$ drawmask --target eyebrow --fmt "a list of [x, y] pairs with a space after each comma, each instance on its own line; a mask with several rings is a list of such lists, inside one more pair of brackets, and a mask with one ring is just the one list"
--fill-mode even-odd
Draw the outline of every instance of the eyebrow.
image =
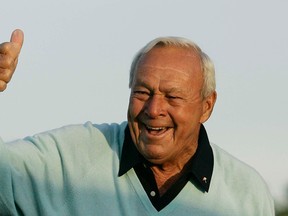
[[181, 89], [174, 87], [170, 88], [165, 91], [168, 93], [181, 93], [185, 92]]

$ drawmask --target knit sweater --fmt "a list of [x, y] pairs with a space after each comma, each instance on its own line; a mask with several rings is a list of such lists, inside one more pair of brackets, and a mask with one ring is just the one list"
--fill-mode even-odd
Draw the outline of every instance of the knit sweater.
[[214, 144], [212, 146], [214, 157], [214, 168], [210, 188], [208, 193], [201, 191], [189, 181], [175, 199], [159, 212], [153, 207], [133, 169], [129, 170], [125, 175], [118, 178], [119, 164], [124, 137], [124, 132], [127, 122], [120, 124], [110, 124], [94, 125], [88, 122], [84, 125], [73, 125], [53, 130], [20, 140], [4, 143], [0, 138], [0, 215], [54, 216], [93, 215], [115, 216], [119, 215], [128, 216], [145, 215], [166, 216], [170, 215], [225, 216], [270, 216], [274, 215], [273, 201], [265, 183], [256, 171], [233, 157]]

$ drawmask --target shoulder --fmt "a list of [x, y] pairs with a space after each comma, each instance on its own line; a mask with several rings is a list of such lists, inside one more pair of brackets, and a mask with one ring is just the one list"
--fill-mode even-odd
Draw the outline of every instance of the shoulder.
[[259, 211], [267, 210], [273, 213], [274, 207], [273, 199], [266, 183], [260, 174], [253, 168], [225, 151], [215, 144], [211, 144], [213, 152], [214, 160], [214, 164], [213, 175], [212, 180], [214, 187], [219, 187], [215, 190], [219, 190], [228, 196], [232, 199], [240, 201], [242, 206], [249, 208], [256, 209]]
[[235, 157], [218, 146], [214, 144], [211, 144], [212, 150], [213, 150], [214, 162], [214, 170], [220, 174], [227, 179], [231, 179], [234, 183], [237, 182], [236, 179], [246, 180], [245, 182], [253, 183], [258, 183], [260, 182], [266, 185], [264, 182], [263, 178], [261, 176], [254, 168], [240, 160]]
[[124, 138], [124, 131], [127, 125], [127, 122], [124, 122], [120, 124], [114, 123], [110, 124], [104, 123], [106, 124], [96, 124], [86, 123], [86, 126], [90, 128], [96, 128], [101, 133], [104, 135], [108, 142], [114, 140], [118, 140], [122, 142], [123, 142]]

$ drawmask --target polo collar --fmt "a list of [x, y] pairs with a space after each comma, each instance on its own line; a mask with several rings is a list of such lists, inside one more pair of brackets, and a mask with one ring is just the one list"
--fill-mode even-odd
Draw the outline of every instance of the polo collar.
[[[203, 125], [201, 125], [198, 141], [198, 146], [196, 151], [188, 163], [188, 173], [190, 177], [190, 181], [201, 190], [208, 192], [212, 176], [214, 163], [213, 151], [212, 151], [206, 131]], [[138, 164], [146, 161], [143, 156], [139, 153], [132, 140], [128, 125], [127, 125], [125, 129], [125, 136], [122, 151], [118, 176], [122, 176], [123, 175], [132, 168]]]

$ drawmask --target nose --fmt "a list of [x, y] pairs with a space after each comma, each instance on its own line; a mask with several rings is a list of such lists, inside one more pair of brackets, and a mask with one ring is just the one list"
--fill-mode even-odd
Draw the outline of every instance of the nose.
[[161, 95], [153, 94], [155, 95], [150, 96], [149, 100], [146, 101], [145, 110], [145, 114], [151, 118], [157, 118], [163, 116], [165, 116], [167, 111], [166, 103], [164, 97]]

